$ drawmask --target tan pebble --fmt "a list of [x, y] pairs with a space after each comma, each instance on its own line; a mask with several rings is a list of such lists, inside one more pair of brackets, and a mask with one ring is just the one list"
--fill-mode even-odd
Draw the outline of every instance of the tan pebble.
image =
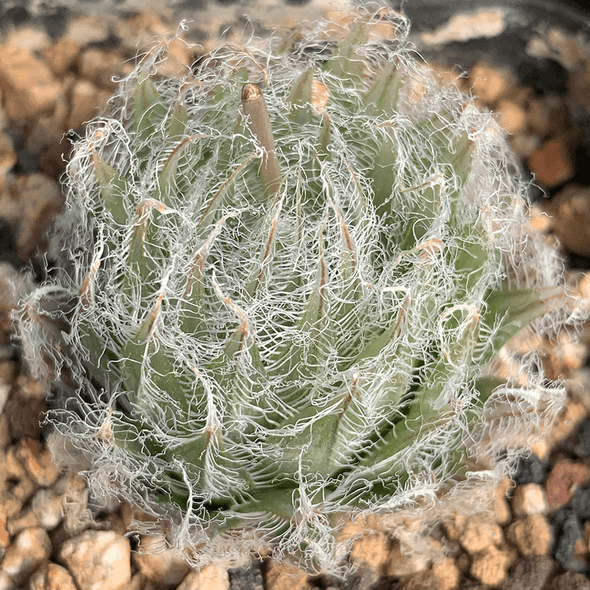
[[29, 510], [22, 511], [10, 519], [7, 524], [7, 529], [11, 536], [13, 536], [19, 533], [26, 528], [35, 527], [39, 527], [40, 525], [39, 521], [36, 515], [32, 510], [28, 509]]
[[388, 561], [390, 552], [390, 545], [389, 541], [383, 533], [376, 533], [364, 536], [354, 542], [351, 554], [353, 562], [364, 562], [378, 572], [383, 572]]
[[475, 517], [469, 520], [466, 526], [463, 534], [459, 541], [467, 553], [471, 555], [481, 552], [500, 544], [503, 539], [503, 535], [501, 527], [497, 524], [493, 522]]
[[28, 474], [37, 485], [44, 487], [50, 487], [56, 482], [59, 476], [59, 471], [53, 462], [47, 448], [39, 441], [31, 439], [26, 439], [19, 444], [17, 454], [18, 458], [26, 469]]
[[308, 576], [305, 571], [287, 565], [277, 564], [271, 561], [269, 568], [266, 574], [266, 590], [312, 590], [308, 582]]
[[217, 565], [211, 564], [197, 571], [191, 571], [185, 578], [176, 590], [230, 590], [229, 576], [227, 570]]
[[574, 463], [567, 460], [562, 460], [555, 464], [548, 477], [545, 484], [546, 492], [546, 496], [550, 510], [555, 510], [564, 506], [569, 502], [579, 487], [590, 480], [590, 469], [585, 464], [579, 463]]
[[[56, 181], [41, 173], [33, 173], [19, 178], [18, 189], [20, 196], [21, 209], [20, 214], [21, 222], [16, 233], [16, 242], [15, 246], [18, 253], [25, 258], [32, 256], [34, 252], [44, 244], [44, 236], [56, 215], [61, 211], [64, 198]], [[34, 420], [39, 421], [39, 416], [35, 416]], [[43, 396], [47, 395], [45, 390]], [[41, 391], [46, 388], [39, 388]]]
[[499, 116], [499, 123], [508, 133], [515, 134], [523, 131], [526, 125], [526, 111], [522, 106], [510, 100], [501, 100], [498, 104], [497, 109]]
[[531, 445], [531, 450], [539, 459], [544, 461], [549, 459], [550, 454], [552, 445], [550, 441], [544, 438], [538, 440]]
[[540, 514], [534, 514], [517, 520], [510, 525], [507, 530], [507, 537], [509, 541], [517, 547], [521, 554], [526, 556], [537, 555], [544, 555], [548, 554], [552, 541], [552, 530], [546, 518]]
[[546, 514], [548, 507], [544, 489], [540, 484], [530, 483], [519, 486], [515, 489], [512, 501], [512, 507], [516, 516], [523, 516], [535, 514]]
[[537, 181], [547, 188], [553, 188], [569, 180], [573, 177], [575, 171], [572, 147], [566, 137], [562, 136], [557, 138], [546, 141], [541, 147], [531, 154], [528, 163], [531, 170], [535, 175]]
[[62, 38], [57, 42], [45, 51], [44, 56], [49, 66], [55, 75], [61, 77], [72, 67], [78, 56], [81, 48], [80, 44], [72, 39]]
[[483, 101], [489, 105], [495, 103], [499, 98], [505, 94], [508, 87], [513, 84], [513, 80], [507, 69], [503, 68], [496, 68], [482, 64], [477, 64], [471, 69], [470, 78], [472, 85], [473, 93]]
[[47, 66], [35, 57], [30, 50], [4, 46], [0, 50], [0, 85], [2, 89], [4, 101], [4, 108], [8, 117], [14, 121], [21, 123], [32, 120], [44, 113], [52, 110], [62, 92], [61, 86]]
[[122, 590], [131, 579], [130, 548], [128, 539], [113, 531], [105, 531], [87, 530], [79, 535], [66, 540], [60, 548], [58, 558], [71, 572], [77, 586], [82, 590]]
[[10, 536], [8, 532], [6, 527], [7, 521], [7, 516], [3, 506], [0, 503], [0, 554], [2, 554], [10, 542]]
[[61, 96], [56, 103], [55, 107], [51, 113], [37, 118], [33, 123], [26, 136], [25, 143], [25, 148], [33, 154], [39, 154], [43, 149], [60, 143], [64, 132], [67, 130], [67, 117], [70, 107], [68, 102], [65, 98], [65, 96]]
[[[554, 424], [550, 434], [551, 440], [551, 444], [556, 444], [566, 439], [574, 432], [581, 422], [585, 419], [587, 412], [585, 405], [581, 402], [570, 399], [568, 399], [563, 410], [559, 414]], [[541, 458], [542, 458], [537, 452], [536, 454]]]
[[97, 102], [98, 88], [91, 82], [87, 80], [78, 80], [72, 88], [70, 98], [71, 108], [67, 122], [67, 127], [76, 130], [84, 123], [92, 119], [97, 113]]
[[0, 590], [16, 590], [16, 587], [10, 577], [4, 571], [0, 569]]
[[422, 553], [415, 553], [411, 551], [409, 547], [402, 546], [400, 542], [396, 540], [393, 544], [387, 564], [386, 575], [396, 577], [414, 575], [425, 571], [428, 567], [430, 563], [430, 555]]
[[494, 512], [496, 523], [502, 526], [510, 522], [512, 516], [509, 504], [506, 496], [508, 491], [512, 484], [510, 478], [505, 477], [498, 486], [494, 494]]
[[78, 68], [80, 75], [94, 83], [97, 86], [111, 90], [116, 86], [112, 79], [114, 75], [118, 77], [125, 75], [128, 71], [130, 64], [125, 65], [124, 61], [120, 55], [116, 52], [108, 52], [93, 48], [89, 48], [82, 52], [78, 59]]
[[25, 529], [18, 534], [10, 546], [7, 548], [2, 561], [2, 570], [9, 575], [12, 580], [17, 584], [23, 583], [44, 561], [48, 559], [51, 552], [51, 541], [46, 531], [39, 527]]
[[102, 18], [98, 15], [82, 15], [74, 18], [69, 21], [65, 37], [81, 44], [87, 44], [93, 42], [99, 42], [107, 39], [109, 32], [109, 26], [106, 19]]
[[153, 536], [142, 536], [140, 540], [140, 553], [133, 553], [133, 560], [138, 569], [144, 576], [147, 580], [155, 585], [166, 587], [177, 587], [190, 570], [190, 567], [184, 559], [172, 551], [168, 550], [161, 550], [162, 542], [160, 538]]
[[33, 497], [31, 501], [31, 509], [37, 518], [40, 525], [47, 530], [52, 530], [60, 523], [63, 517], [61, 497], [55, 493], [54, 489], [40, 489]]
[[432, 577], [434, 581], [433, 587], [439, 590], [453, 590], [458, 587], [460, 579], [460, 572], [459, 568], [453, 559], [449, 558], [432, 565], [431, 570]]
[[456, 514], [453, 520], [450, 520], [443, 523], [443, 529], [448, 539], [455, 542], [460, 541], [460, 539], [467, 523], [467, 519], [465, 515], [461, 514]]
[[4, 183], [4, 177], [13, 167], [17, 161], [17, 156], [12, 143], [12, 140], [8, 134], [0, 132], [0, 181]]
[[33, 574], [29, 582], [29, 590], [77, 590], [73, 580], [68, 571], [63, 567], [57, 564], [51, 562]]
[[529, 224], [535, 232], [548, 232], [553, 226], [553, 218], [538, 204], [533, 204], [529, 210]]
[[553, 216], [553, 230], [568, 251], [586, 257], [590, 256], [590, 188], [575, 184], [569, 184], [555, 196], [547, 206], [547, 211]]
[[472, 576], [482, 583], [489, 586], [498, 586], [506, 578], [508, 568], [512, 562], [514, 557], [508, 552], [495, 549], [475, 556], [472, 562], [470, 572]]
[[6, 36], [5, 41], [6, 46], [12, 47], [16, 47], [33, 52], [38, 52], [48, 47], [51, 41], [49, 35], [40, 27], [33, 27], [25, 26], [11, 29]]

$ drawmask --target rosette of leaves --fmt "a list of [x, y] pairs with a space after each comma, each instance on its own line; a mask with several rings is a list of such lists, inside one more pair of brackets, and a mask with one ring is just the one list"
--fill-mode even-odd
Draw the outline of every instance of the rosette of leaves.
[[[505, 144], [490, 116], [477, 111], [456, 89], [439, 86], [413, 62], [403, 40], [403, 20], [387, 20], [394, 39], [375, 39], [373, 19], [360, 18], [340, 43], [302, 35], [263, 47], [224, 48], [201, 60], [194, 73], [173, 79], [157, 75], [161, 52], [152, 51], [120, 85], [109, 116], [94, 120], [75, 148], [67, 171], [68, 209], [59, 222], [52, 257], [57, 261], [47, 282], [28, 296], [19, 322], [32, 368], [50, 366], [57, 394], [47, 420], [92, 462], [87, 474], [95, 493], [108, 492], [156, 514], [169, 516], [176, 546], [191, 547], [195, 564], [221, 551], [238, 553], [267, 544], [317, 570], [336, 567], [340, 516], [392, 511], [452, 486], [472, 473], [466, 459], [477, 456], [490, 397], [502, 382], [483, 371], [505, 343], [545, 311], [534, 279], [515, 280], [524, 242], [523, 188], [507, 172]], [[509, 438], [494, 430], [488, 472], [506, 472]], [[523, 412], [522, 430], [539, 421]], [[532, 363], [519, 366], [533, 384]], [[514, 406], [525, 403], [512, 391]]]

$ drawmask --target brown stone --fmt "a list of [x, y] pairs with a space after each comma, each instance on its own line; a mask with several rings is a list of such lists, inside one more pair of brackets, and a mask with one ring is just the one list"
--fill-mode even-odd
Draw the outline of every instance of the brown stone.
[[220, 566], [211, 564], [199, 570], [194, 570], [190, 572], [176, 590], [230, 590], [229, 576], [227, 570]]
[[44, 245], [45, 235], [55, 217], [62, 209], [64, 198], [56, 181], [41, 173], [33, 173], [18, 180], [18, 201], [20, 212], [16, 236], [16, 250], [23, 259], [29, 259], [37, 249], [42, 249]]
[[590, 590], [590, 581], [584, 574], [571, 572], [567, 572], [555, 577], [552, 581], [549, 587], [550, 590]]
[[87, 80], [78, 80], [72, 87], [70, 100], [71, 108], [67, 123], [67, 127], [76, 130], [84, 123], [92, 119], [97, 114], [98, 106], [98, 88], [91, 82]]
[[578, 69], [570, 75], [568, 82], [569, 82], [569, 99], [577, 106], [583, 107], [590, 112], [590, 93], [588, 90], [590, 87], [590, 60], [587, 60], [584, 66]]
[[460, 571], [454, 559], [448, 558], [432, 565], [430, 575], [432, 579], [432, 587], [438, 590], [453, 590], [458, 587], [460, 579]]
[[528, 127], [538, 136], [543, 140], [552, 135], [561, 133], [565, 129], [571, 127], [571, 122], [567, 107], [561, 97], [551, 96], [544, 96], [542, 97], [534, 97], [528, 106], [526, 114]]
[[59, 471], [52, 461], [49, 451], [40, 441], [31, 439], [27, 439], [20, 441], [17, 450], [17, 456], [21, 463], [25, 468], [29, 476], [36, 484], [42, 487], [50, 487], [56, 482], [59, 476]]
[[524, 108], [516, 102], [509, 100], [501, 100], [497, 107], [500, 125], [510, 134], [516, 134], [524, 130], [526, 125], [526, 112]]
[[92, 82], [98, 87], [105, 88], [111, 90], [115, 89], [115, 84], [112, 79], [114, 75], [118, 77], [128, 73], [129, 67], [125, 67], [124, 60], [121, 55], [114, 51], [108, 52], [99, 49], [89, 48], [82, 52], [78, 59], [78, 69], [81, 76]]
[[68, 569], [72, 574], [77, 587], [81, 590], [123, 590], [130, 581], [131, 577], [130, 551], [129, 540], [113, 531], [102, 531], [88, 530], [75, 537], [67, 540], [62, 545], [59, 552], [59, 559]]
[[74, 64], [80, 52], [80, 44], [75, 40], [68, 38], [63, 38], [45, 51], [44, 56], [49, 66], [56, 76], [63, 76]]
[[164, 589], [169, 588], [175, 588], [179, 585], [190, 570], [188, 563], [178, 555], [172, 551], [168, 550], [162, 550], [162, 540], [154, 536], [143, 536], [141, 539], [140, 548], [141, 552], [133, 555], [134, 562], [144, 577], [152, 583]]
[[0, 184], [3, 184], [6, 173], [10, 171], [17, 161], [17, 156], [13, 147], [12, 141], [9, 135], [0, 131]]
[[518, 519], [509, 526], [507, 530], [507, 537], [509, 541], [517, 547], [521, 554], [526, 556], [537, 555], [546, 555], [549, 551], [552, 540], [552, 531], [550, 526], [545, 517], [539, 514], [535, 514], [522, 518]]
[[482, 583], [489, 586], [497, 586], [506, 578], [508, 569], [514, 559], [514, 555], [509, 552], [493, 549], [493, 550], [476, 555], [472, 562], [470, 572], [473, 577]]
[[265, 580], [266, 582], [265, 586], [266, 590], [312, 590], [308, 582], [308, 575], [304, 571], [291, 566], [280, 564], [270, 561]]
[[29, 50], [4, 45], [0, 50], [0, 85], [3, 91], [6, 114], [11, 119], [19, 123], [23, 123], [53, 109], [62, 92], [61, 86], [47, 66], [39, 60]]
[[529, 161], [529, 168], [535, 175], [538, 182], [546, 188], [552, 188], [560, 185], [571, 179], [574, 175], [575, 169], [572, 146], [566, 136], [562, 136], [546, 141], [541, 147], [531, 154]]
[[550, 510], [555, 510], [564, 506], [569, 502], [579, 487], [590, 480], [590, 468], [582, 463], [574, 463], [567, 460], [561, 460], [553, 468], [550, 473], [545, 484], [546, 490], [546, 495]]
[[507, 92], [507, 89], [515, 82], [507, 69], [501, 69], [482, 64], [477, 64], [471, 69], [470, 76], [470, 80], [472, 84], [472, 91], [480, 100], [489, 105], [494, 103]]
[[17, 584], [22, 584], [44, 561], [48, 559], [51, 552], [51, 542], [47, 532], [38, 526], [37, 528], [27, 528], [20, 532], [6, 551], [2, 563], [2, 570], [9, 575], [12, 580]]
[[586, 257], [590, 257], [590, 187], [574, 184], [569, 184], [564, 189], [557, 193], [546, 207], [548, 212], [553, 218], [553, 231], [568, 251]]
[[499, 525], [486, 518], [474, 517], [468, 521], [462, 536], [459, 541], [467, 553], [473, 555], [489, 549], [493, 548], [501, 543], [503, 539], [503, 535], [502, 530]]
[[63, 567], [57, 564], [51, 562], [33, 574], [29, 582], [29, 590], [77, 590], [73, 580], [68, 571]]

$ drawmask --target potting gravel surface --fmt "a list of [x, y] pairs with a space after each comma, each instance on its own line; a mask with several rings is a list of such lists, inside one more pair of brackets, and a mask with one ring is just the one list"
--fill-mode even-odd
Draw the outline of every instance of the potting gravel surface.
[[[468, 517], [453, 514], [431, 534], [432, 558], [412, 557], [401, 543], [378, 533], [357, 541], [351, 555], [358, 572], [345, 583], [276, 564], [271, 559], [253, 560], [250, 567], [231, 570], [215, 565], [194, 572], [173, 553], [139, 554], [138, 545], [148, 550], [153, 539], [124, 536], [134, 511], [126, 504], [97, 509], [78, 474], [61, 474], [52, 463], [40, 423], [48, 392], [26, 374], [9, 317], [23, 284], [21, 271], [29, 265], [41, 276], [40, 260], [47, 245], [44, 235], [64, 201], [58, 178], [64, 170], [71, 139], [84, 132], [84, 124], [103, 107], [115, 87], [112, 79], [130, 72], [135, 54], [159, 35], [175, 32], [181, 18], [194, 18], [184, 38], [200, 47], [175, 41], [171, 46], [177, 68], [185, 67], [224, 38], [232, 42], [250, 30], [261, 36], [276, 25], [293, 26], [300, 18], [342, 18], [337, 9], [345, 3], [264, 0], [260, 2], [169, 1], [160, 13], [153, 12], [161, 4], [127, 0], [116, 2], [0, 2], [0, 412], [0, 589], [104, 590], [165, 589], [304, 590], [314, 588], [388, 589], [435, 588], [439, 590], [487, 588], [538, 590], [590, 589], [589, 572], [590, 540], [590, 396], [587, 356], [590, 332], [587, 326], [579, 335], [563, 333], [553, 342], [536, 342], [548, 376], [567, 379], [569, 399], [549, 436], [534, 446], [534, 453], [520, 462], [512, 481], [506, 479], [494, 498], [494, 511]], [[518, 62], [481, 50], [481, 39], [498, 39], [504, 31], [498, 12], [480, 10], [416, 29], [413, 37], [422, 53], [437, 61], [442, 78], [458, 76], [463, 53], [468, 70], [457, 82], [483, 105], [496, 112], [526, 173], [536, 175], [532, 209], [535, 228], [556, 244], [567, 259], [570, 287], [590, 299], [590, 37], [581, 32], [540, 25], [530, 32]], [[466, 53], [472, 41], [481, 51]], [[248, 24], [244, 12], [256, 19]]]

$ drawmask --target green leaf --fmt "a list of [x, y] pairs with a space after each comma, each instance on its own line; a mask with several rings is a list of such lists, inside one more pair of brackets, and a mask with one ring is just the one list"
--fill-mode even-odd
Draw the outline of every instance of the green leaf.
[[545, 303], [540, 298], [538, 293], [530, 289], [501, 289], [490, 292], [486, 299], [487, 308], [483, 318], [485, 325], [498, 328], [493, 337], [493, 351], [491, 350], [488, 357], [492, 356], [493, 352], [496, 352], [516, 334], [544, 313], [546, 309]]
[[168, 140], [172, 143], [179, 142], [186, 134], [189, 117], [185, 106], [180, 102], [176, 102], [172, 108], [169, 117], [167, 133]]
[[355, 52], [355, 47], [359, 45], [364, 44], [368, 41], [368, 31], [367, 22], [357, 21], [352, 27], [348, 35], [337, 47], [334, 53], [324, 66], [324, 70], [341, 79], [343, 83], [354, 87], [358, 87], [362, 84], [364, 69], [364, 60]]
[[294, 513], [294, 501], [299, 496], [297, 487], [293, 486], [284, 488], [256, 490], [253, 500], [233, 505], [232, 509], [241, 513], [264, 512], [271, 513], [287, 520], [291, 519]]
[[104, 203], [105, 207], [111, 214], [116, 223], [122, 225], [127, 221], [128, 216], [124, 204], [124, 197], [128, 192], [128, 183], [119, 173], [102, 159], [98, 159], [95, 169], [96, 176], [99, 186], [100, 195]]
[[380, 72], [376, 78], [372, 86], [364, 97], [363, 102], [367, 108], [367, 113], [371, 115], [383, 115], [389, 118], [396, 113], [399, 94], [402, 84], [402, 80], [397, 71], [394, 63], [388, 63]]
[[134, 89], [132, 113], [133, 128], [142, 143], [155, 134], [157, 126], [162, 122], [168, 111], [153, 82], [147, 75], [141, 74]]
[[293, 106], [290, 114], [290, 118], [293, 123], [297, 125], [303, 125], [311, 121], [313, 117], [313, 112], [311, 106], [312, 98], [313, 78], [314, 70], [310, 67], [296, 80], [286, 100]]
[[397, 165], [397, 151], [393, 140], [387, 135], [380, 145], [379, 150], [375, 157], [373, 166], [368, 175], [372, 182], [373, 196], [373, 201], [378, 214], [385, 216], [385, 218], [391, 218], [395, 216], [397, 212], [391, 210], [389, 203], [397, 174], [396, 163]]

